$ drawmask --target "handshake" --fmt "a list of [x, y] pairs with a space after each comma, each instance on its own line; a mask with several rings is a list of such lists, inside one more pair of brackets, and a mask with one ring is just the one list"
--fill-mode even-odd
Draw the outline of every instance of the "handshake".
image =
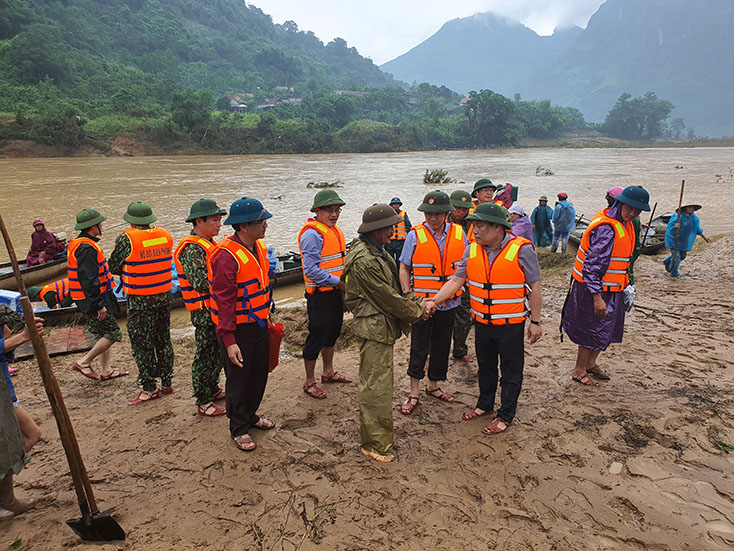
[[433, 299], [424, 298], [420, 305], [424, 308], [423, 318], [423, 322], [431, 318], [437, 309], [437, 305]]

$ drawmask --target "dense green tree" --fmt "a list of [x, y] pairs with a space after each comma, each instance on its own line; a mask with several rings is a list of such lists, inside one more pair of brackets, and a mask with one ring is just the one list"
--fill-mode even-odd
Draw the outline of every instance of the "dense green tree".
[[171, 98], [171, 117], [174, 122], [181, 127], [189, 131], [190, 134], [202, 134], [206, 131], [212, 116], [211, 109], [214, 101], [212, 94], [208, 91], [197, 92], [190, 89], [187, 89], [173, 94]]
[[476, 147], [485, 147], [511, 145], [517, 140], [517, 134], [510, 132], [511, 124], [515, 111], [515, 106], [511, 100], [490, 90], [482, 90], [478, 93], [472, 90], [469, 95], [469, 101], [465, 104], [464, 111], [469, 123], [469, 128], [472, 144]]
[[658, 138], [662, 135], [663, 123], [671, 113], [673, 106], [670, 102], [658, 99], [654, 92], [648, 92], [642, 97], [634, 98], [628, 93], [622, 94], [614, 106], [607, 115], [604, 125], [604, 129], [610, 136], [630, 140], [652, 140]]

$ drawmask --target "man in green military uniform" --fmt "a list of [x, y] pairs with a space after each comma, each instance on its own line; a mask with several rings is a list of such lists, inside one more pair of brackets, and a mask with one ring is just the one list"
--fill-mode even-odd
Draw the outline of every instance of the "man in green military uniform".
[[[466, 341], [472, 325], [469, 294], [467, 288], [461, 296], [461, 302], [455, 313], [453, 332], [453, 359], [471, 363], [474, 359], [469, 353]], [[468, 242], [472, 242], [475, 238], [472, 234], [472, 221], [466, 218], [473, 206], [470, 194], [463, 190], [455, 190], [450, 196], [451, 204], [455, 210], [449, 214], [448, 221], [461, 225], [464, 230]]]
[[[170, 330], [172, 239], [166, 230], [151, 225], [157, 218], [148, 204], [138, 201], [130, 204], [123, 218], [131, 227], [117, 237], [109, 262], [110, 273], [121, 275], [123, 288], [127, 294], [127, 326], [132, 352], [139, 369], [138, 383], [143, 389], [128, 405], [134, 405], [156, 399], [163, 394], [172, 394], [173, 362], [174, 356], [170, 336]], [[161, 378], [161, 389], [157, 388], [156, 378]]]
[[185, 221], [194, 224], [191, 233], [180, 241], [174, 255], [181, 291], [195, 331], [196, 349], [192, 365], [192, 373], [193, 395], [196, 399], [197, 411], [199, 415], [213, 417], [226, 414], [226, 409], [214, 402], [225, 398], [225, 393], [219, 386], [219, 377], [223, 366], [216, 334], [216, 326], [213, 322], [208, 308], [209, 286], [207, 267], [207, 260], [215, 247], [214, 237], [218, 235], [221, 227], [222, 215], [228, 214], [226, 210], [219, 207], [216, 202], [210, 199], [200, 199], [193, 204]]
[[343, 276], [346, 284], [345, 307], [353, 313], [353, 330], [359, 339], [360, 353], [360, 378], [358, 386], [362, 448], [362, 453], [380, 462], [390, 462], [396, 459], [392, 453], [394, 430], [392, 416], [393, 376], [393, 345], [402, 333], [408, 334], [409, 325], [429, 316], [436, 308], [432, 305], [422, 306], [421, 299], [412, 293], [402, 294], [394, 260], [385, 250], [393, 231], [393, 227], [401, 218], [386, 203], [370, 206], [363, 214], [362, 223], [358, 230], [359, 238], [353, 242], [347, 256]]

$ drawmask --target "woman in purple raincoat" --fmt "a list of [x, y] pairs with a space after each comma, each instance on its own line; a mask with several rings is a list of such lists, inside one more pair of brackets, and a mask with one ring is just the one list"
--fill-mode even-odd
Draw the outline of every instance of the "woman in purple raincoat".
[[525, 212], [522, 206], [516, 203], [508, 209], [509, 211], [512, 224], [512, 228], [511, 233], [519, 237], [523, 237], [535, 245], [534, 240], [533, 229], [532, 222]]
[[31, 234], [32, 243], [26, 259], [26, 264], [30, 266], [38, 264], [42, 264], [51, 260], [61, 252], [63, 251], [63, 247], [54, 234], [46, 229], [44, 223], [40, 220], [34, 220], [33, 225], [35, 231]]
[[[626, 310], [624, 292], [604, 291], [602, 281], [609, 267], [617, 233], [611, 224], [606, 223], [594, 227], [589, 235], [589, 249], [584, 259], [582, 272], [583, 284], [574, 279], [562, 313], [562, 327], [569, 337], [579, 348], [575, 367], [572, 376], [573, 380], [585, 385], [594, 386], [598, 384], [588, 376], [591, 375], [599, 379], [606, 380], [610, 378], [596, 363], [598, 356], [612, 343], [622, 343]], [[642, 210], [649, 211], [649, 193], [640, 186], [631, 186], [615, 197], [615, 202], [607, 211], [607, 216], [625, 224], [637, 218]]]

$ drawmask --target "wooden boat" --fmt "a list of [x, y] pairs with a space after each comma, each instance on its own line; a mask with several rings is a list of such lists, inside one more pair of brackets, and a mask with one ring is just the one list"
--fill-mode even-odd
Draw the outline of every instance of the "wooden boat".
[[[46, 263], [32, 266], [27, 266], [24, 261], [19, 263], [20, 268], [26, 288], [32, 286], [51, 280], [62, 278], [66, 272], [66, 252]], [[14, 276], [11, 263], [0, 264], [0, 289], [17, 291], [17, 283]]]
[[[296, 284], [303, 281], [303, 275], [300, 260], [300, 254], [291, 251], [288, 255], [278, 256], [279, 268], [276, 274], [277, 286]], [[85, 324], [84, 315], [77, 309], [76, 304], [68, 307], [41, 311], [37, 312], [37, 315], [43, 318], [45, 324], [49, 326]], [[173, 294], [172, 309], [182, 307], [184, 304], [182, 294], [178, 291]], [[115, 316], [123, 319], [126, 315], [127, 300], [123, 299], [118, 299], [119, 313]]]
[[[664, 241], [665, 237], [665, 228], [673, 213], [667, 213], [657, 217], [650, 222], [650, 228], [643, 227], [641, 233], [641, 253], [647, 255], [655, 255], [665, 247]], [[583, 215], [576, 221], [576, 231], [572, 232], [569, 237], [569, 241], [573, 243], [577, 246], [580, 245], [581, 239], [588, 225], [588, 221], [584, 219]]]

